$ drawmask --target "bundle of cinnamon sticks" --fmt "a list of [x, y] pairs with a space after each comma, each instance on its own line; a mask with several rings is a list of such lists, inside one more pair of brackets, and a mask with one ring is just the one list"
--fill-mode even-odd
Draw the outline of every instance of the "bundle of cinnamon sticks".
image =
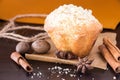
[[113, 70], [117, 73], [120, 73], [120, 52], [119, 48], [115, 45], [114, 45], [112, 41], [111, 43], [111, 41], [108, 37], [104, 37], [103, 40], [103, 44], [98, 47], [101, 52], [101, 53], [104, 57]]

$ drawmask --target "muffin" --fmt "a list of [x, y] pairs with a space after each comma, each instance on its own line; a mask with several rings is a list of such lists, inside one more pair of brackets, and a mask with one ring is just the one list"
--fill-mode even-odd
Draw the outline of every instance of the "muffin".
[[45, 30], [48, 34], [58, 50], [61, 51], [66, 52], [66, 51], [70, 52], [79, 57], [84, 57], [88, 55], [96, 40], [98, 36], [102, 30], [103, 29], [101, 23], [92, 15], [92, 11], [90, 10], [85, 9], [80, 6], [76, 6], [72, 4], [67, 4], [69, 5], [64, 4], [66, 5], [63, 5], [54, 10], [47, 16], [45, 20], [44, 27]]

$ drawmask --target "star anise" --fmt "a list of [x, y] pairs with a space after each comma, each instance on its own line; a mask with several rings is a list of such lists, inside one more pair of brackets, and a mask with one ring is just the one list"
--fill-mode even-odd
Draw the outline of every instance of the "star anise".
[[79, 58], [79, 63], [77, 65], [77, 71], [83, 73], [84, 73], [88, 70], [92, 69], [94, 68], [90, 65], [93, 61], [94, 60], [89, 60], [88, 57], [83, 57], [85, 58]]

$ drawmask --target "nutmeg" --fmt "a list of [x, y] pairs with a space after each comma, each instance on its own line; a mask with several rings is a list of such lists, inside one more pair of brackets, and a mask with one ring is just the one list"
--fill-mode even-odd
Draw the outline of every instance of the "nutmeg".
[[16, 46], [16, 52], [22, 53], [22, 54], [29, 51], [30, 48], [29, 43], [25, 42], [19, 42]]
[[48, 52], [50, 49], [50, 44], [45, 40], [37, 40], [33, 42], [31, 46], [32, 48], [35, 52], [35, 53], [39, 53], [43, 54]]

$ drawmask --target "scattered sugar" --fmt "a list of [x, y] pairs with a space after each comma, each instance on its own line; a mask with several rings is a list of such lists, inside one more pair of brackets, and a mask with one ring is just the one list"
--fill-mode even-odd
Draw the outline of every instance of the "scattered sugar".
[[61, 78], [61, 80], [66, 80], [63, 78]]
[[79, 77], [78, 80], [80, 80]]
[[70, 73], [70, 77], [75, 77], [77, 75], [71, 74]]
[[116, 80], [116, 76], [113, 76], [113, 80]]
[[34, 80], [34, 78], [38, 78], [39, 79], [43, 77], [44, 77], [44, 76], [40, 70], [39, 71], [40, 67], [36, 67], [37, 71], [34, 72], [29, 74], [30, 78], [30, 80]]
[[57, 74], [55, 73], [59, 74], [55, 77], [60, 77], [62, 75], [66, 75], [70, 77], [76, 77], [75, 70], [73, 70], [69, 68], [63, 68], [59, 66], [55, 66], [47, 69], [53, 74]]
[[37, 67], [37, 69], [40, 69], [40, 67]]
[[49, 79], [49, 77], [46, 78]]
[[38, 72], [34, 72], [31, 76], [31, 79], [34, 79], [34, 77], [41, 78], [44, 76], [42, 74], [39, 70]]
[[83, 75], [79, 75], [80, 79], [82, 76]]
[[31, 80], [32, 79], [35, 77], [31, 76]]
[[92, 80], [95, 80], [95, 78], [92, 78]]
[[60, 77], [60, 75], [57, 75], [57, 77]]
[[[47, 78], [45, 74], [44, 76], [44, 74], [40, 68], [41, 67], [36, 67], [36, 71], [35, 71], [31, 74], [30, 75], [30, 80], [38, 79], [39, 80], [39, 79], [42, 80], [42, 79], [49, 80], [54, 78], [52, 77], [55, 77], [59, 79], [60, 80], [68, 80], [64, 77], [69, 77], [74, 79], [74, 78], [78, 80], [82, 80], [80, 78], [84, 77], [83, 76], [81, 73], [79, 76], [76, 74], [76, 69], [66, 68], [64, 68], [60, 66], [52, 66], [54, 67], [49, 67], [47, 68], [48, 72], [49, 77], [48, 75]], [[116, 80], [116, 78], [114, 75], [113, 80]], [[93, 80], [95, 80], [95, 78], [90, 79]], [[63, 75], [64, 75], [64, 76], [63, 77]]]

